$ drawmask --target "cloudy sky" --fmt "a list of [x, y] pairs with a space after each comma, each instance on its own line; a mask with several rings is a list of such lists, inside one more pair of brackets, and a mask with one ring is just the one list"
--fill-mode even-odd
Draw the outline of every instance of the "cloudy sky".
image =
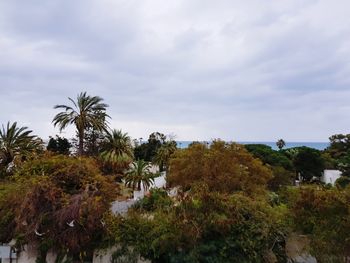
[[[45, 138], [59, 132], [50, 124], [57, 111], [53, 109], [53, 105], [68, 103], [67, 97], [75, 98], [82, 90], [103, 97], [109, 106], [108, 113], [112, 117], [111, 126], [122, 129], [134, 138], [147, 137], [153, 130], [176, 135], [178, 140], [207, 140], [214, 138], [242, 141], [274, 141], [280, 137], [288, 141], [327, 141], [330, 134], [350, 132], [350, 2], [346, 0], [331, 1], [327, 0], [244, 0], [141, 0], [0, 0], [0, 123], [16, 121], [33, 129], [35, 133]], [[62, 135], [70, 136], [73, 130], [68, 130]]]

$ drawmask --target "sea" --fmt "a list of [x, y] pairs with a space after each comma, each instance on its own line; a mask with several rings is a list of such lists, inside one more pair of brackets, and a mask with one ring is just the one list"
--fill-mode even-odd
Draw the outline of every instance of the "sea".
[[[329, 143], [327, 142], [286, 142], [286, 144], [284, 148], [285, 149], [296, 147], [300, 147], [304, 146], [320, 150], [322, 150], [326, 149], [329, 145]], [[238, 142], [236, 143], [243, 144], [263, 144], [271, 147], [272, 149], [277, 150], [278, 150], [278, 148], [276, 144], [276, 142], [250, 142], [244, 141], [242, 142]], [[194, 141], [177, 141], [177, 146], [180, 148], [186, 148]], [[205, 143], [204, 141], [200, 141], [200, 142], [204, 142]]]

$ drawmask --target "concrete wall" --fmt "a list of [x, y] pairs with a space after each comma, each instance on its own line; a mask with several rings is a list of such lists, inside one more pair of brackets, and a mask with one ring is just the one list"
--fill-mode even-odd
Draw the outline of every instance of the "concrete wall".
[[[36, 247], [32, 246], [28, 247], [29, 246], [25, 246], [23, 251], [22, 251], [18, 253], [16, 258], [12, 258], [12, 262], [10, 258], [4, 258], [2, 259], [2, 263], [11, 263], [9, 262], [16, 263], [35, 263], [37, 258], [37, 252]], [[50, 251], [49, 251], [46, 258], [46, 262], [49, 263], [55, 263], [55, 262], [57, 255], [57, 254]]]
[[[162, 188], [166, 186], [166, 178], [165, 180], [166, 175], [165, 172], [162, 172], [160, 176], [155, 178], [154, 181], [154, 183], [149, 187], [150, 189], [157, 188]], [[141, 190], [139, 191], [134, 191], [134, 200], [138, 200], [143, 198], [148, 191], [145, 191], [145, 190], [142, 184], [141, 185]]]
[[321, 178], [321, 181], [327, 184], [331, 184], [334, 185], [336, 180], [341, 176], [341, 171], [337, 170], [324, 170], [324, 172]]

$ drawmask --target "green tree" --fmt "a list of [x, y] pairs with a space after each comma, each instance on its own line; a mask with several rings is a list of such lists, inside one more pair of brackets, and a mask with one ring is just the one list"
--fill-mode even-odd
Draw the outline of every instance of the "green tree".
[[161, 171], [166, 170], [164, 171], [168, 172], [170, 157], [174, 154], [177, 149], [177, 145], [175, 141], [168, 141], [161, 145], [161, 147], [157, 150], [156, 154], [153, 159], [153, 162], [159, 165]]
[[336, 134], [329, 137], [330, 144], [328, 148], [327, 147], [327, 152], [329, 152], [330, 153], [332, 157], [337, 159], [347, 154], [350, 149], [350, 134]]
[[136, 147], [135, 146], [134, 153], [135, 159], [141, 159], [145, 161], [151, 162], [154, 158], [156, 155], [158, 150], [162, 145], [166, 143], [167, 137], [163, 134], [158, 132], [154, 132], [149, 135], [149, 137], [147, 143], [142, 143]]
[[103, 99], [97, 96], [90, 96], [85, 93], [87, 92], [81, 92], [77, 97], [76, 103], [72, 98], [68, 98], [73, 105], [72, 106], [62, 105], [57, 105], [53, 108], [57, 109], [61, 109], [65, 110], [56, 115], [53, 120], [54, 126], [59, 126], [60, 131], [66, 128], [68, 125], [73, 124], [77, 130], [78, 140], [78, 155], [84, 155], [84, 141], [85, 133], [88, 128], [92, 128], [98, 131], [102, 131], [106, 129], [107, 125], [106, 122], [106, 118], [109, 117], [106, 113], [107, 104], [103, 103]]
[[321, 155], [321, 151], [307, 147], [300, 147], [296, 156], [295, 155], [294, 164], [296, 172], [300, 175], [303, 181], [309, 182], [314, 177], [319, 178], [321, 177], [325, 167], [325, 163]]
[[127, 168], [128, 168], [133, 159], [133, 150], [130, 136], [126, 133], [124, 133], [120, 130], [112, 130], [106, 132], [104, 141], [102, 143], [102, 151], [100, 155], [102, 159], [105, 164], [110, 170], [120, 174]]
[[125, 180], [125, 184], [135, 190], [141, 190], [141, 186], [142, 184], [144, 190], [148, 190], [148, 189], [154, 182], [155, 175], [151, 171], [151, 165], [148, 163], [142, 160], [138, 160], [132, 164], [132, 166], [129, 171], [126, 172]]
[[286, 144], [284, 140], [283, 139], [279, 139], [276, 143], [276, 145], [279, 149], [280, 150], [284, 149], [282, 148], [285, 147]]
[[291, 171], [293, 170], [293, 165], [290, 159], [281, 151], [277, 151], [273, 150], [270, 146], [262, 144], [246, 144], [245, 147], [253, 156], [260, 159], [264, 164], [268, 164], [272, 166], [279, 166]]
[[47, 146], [47, 150], [52, 152], [59, 153], [57, 154], [69, 155], [70, 153], [70, 149], [72, 146], [70, 142], [66, 138], [56, 135], [56, 138], [50, 137], [50, 139]]
[[0, 170], [5, 171], [9, 169], [9, 165], [14, 162], [16, 158], [20, 161], [26, 159], [30, 155], [35, 152], [42, 150], [42, 141], [36, 136], [31, 134], [33, 132], [26, 127], [18, 127], [16, 122], [12, 123], [8, 122], [6, 126], [2, 125], [2, 129], [0, 131]]

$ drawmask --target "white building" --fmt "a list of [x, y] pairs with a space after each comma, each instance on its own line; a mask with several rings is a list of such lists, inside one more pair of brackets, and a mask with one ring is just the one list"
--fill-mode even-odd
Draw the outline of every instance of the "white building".
[[341, 177], [341, 171], [337, 170], [324, 170], [323, 175], [321, 177], [321, 181], [325, 183], [326, 184], [330, 184], [334, 185], [336, 180]]

